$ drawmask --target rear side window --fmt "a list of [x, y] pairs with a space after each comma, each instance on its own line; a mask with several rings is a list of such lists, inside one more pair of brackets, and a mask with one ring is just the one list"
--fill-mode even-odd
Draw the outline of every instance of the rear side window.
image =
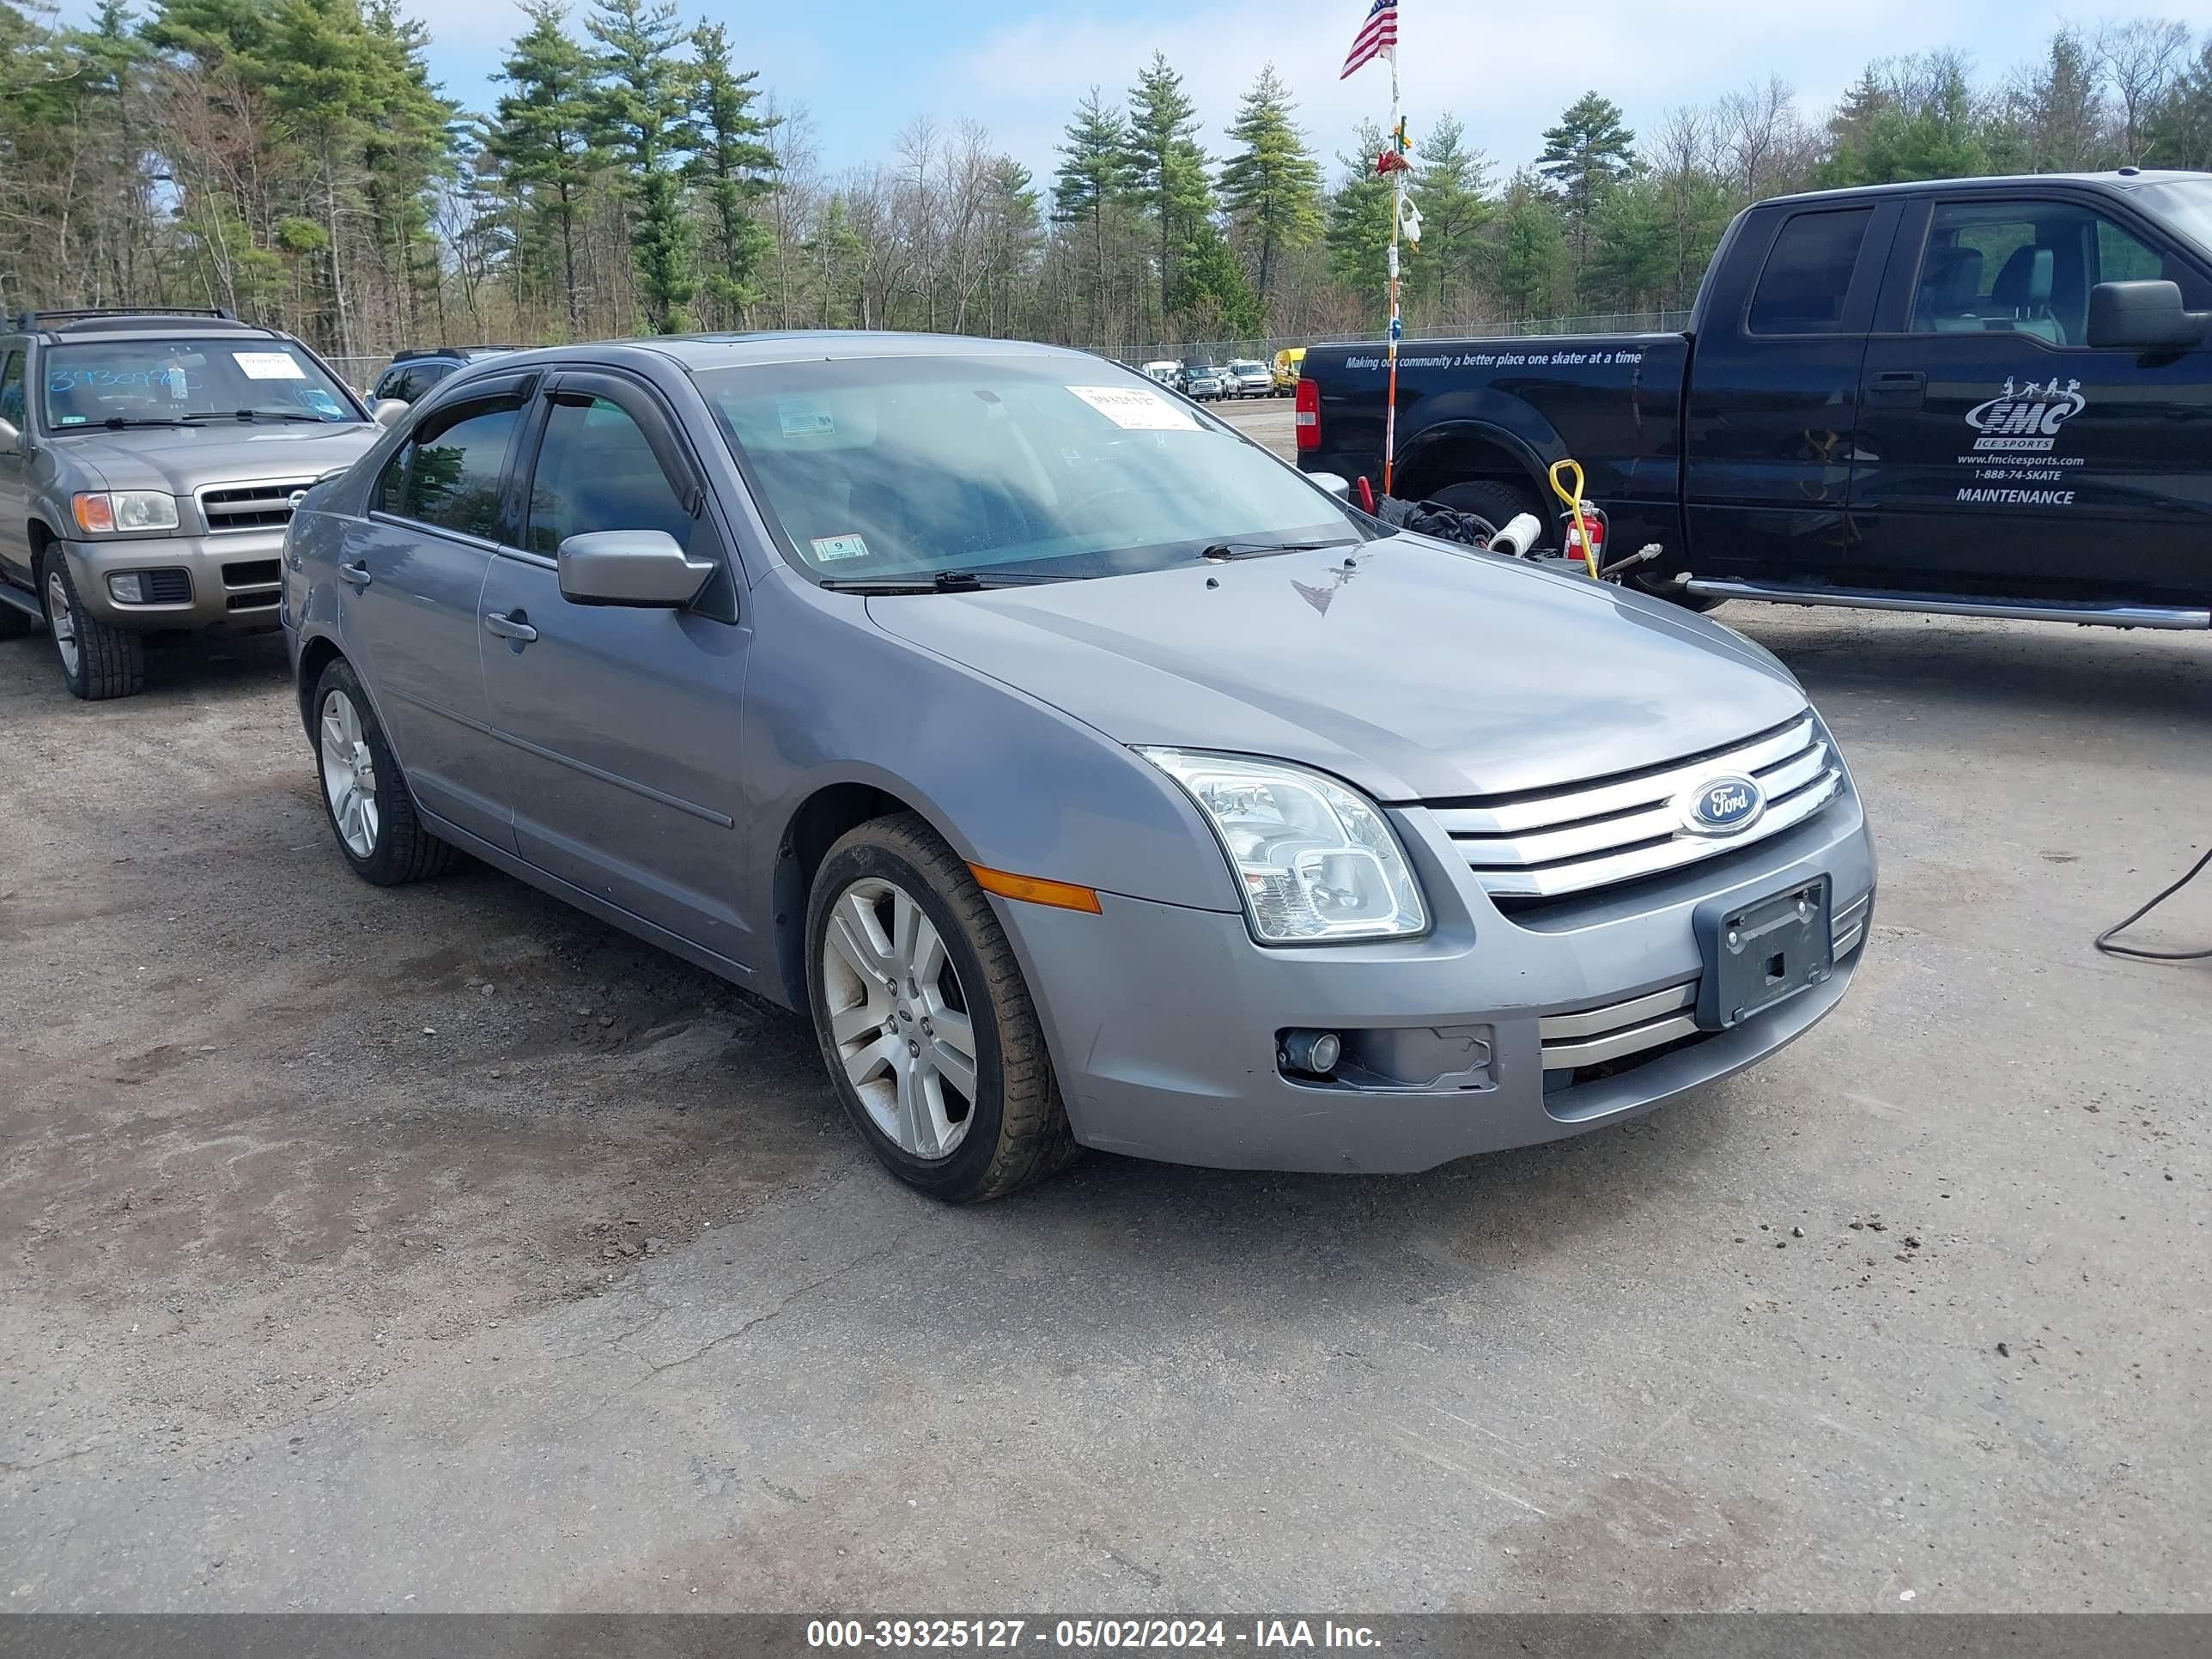
[[374, 505], [379, 511], [486, 539], [499, 539], [501, 519], [501, 483], [507, 453], [521, 414], [512, 404], [489, 408], [480, 405], [434, 414], [387, 464], [377, 486]]
[[1796, 214], [1786, 222], [1777, 239], [1754, 292], [1747, 320], [1748, 331], [1756, 334], [1783, 335], [1838, 332], [1843, 329], [1847, 298], [1873, 211], [1871, 208]]
[[4, 364], [0, 364], [0, 419], [5, 419], [21, 430], [25, 423], [25, 356], [20, 350], [7, 354]]
[[533, 482], [526, 546], [550, 557], [570, 536], [607, 531], [661, 530], [688, 548], [694, 520], [659, 463], [643, 430], [626, 410], [611, 400], [594, 398], [588, 403], [557, 402], [549, 415]]
[[422, 385], [418, 371], [412, 368], [395, 367], [386, 372], [376, 388], [376, 398], [394, 399], [411, 403], [420, 396]]

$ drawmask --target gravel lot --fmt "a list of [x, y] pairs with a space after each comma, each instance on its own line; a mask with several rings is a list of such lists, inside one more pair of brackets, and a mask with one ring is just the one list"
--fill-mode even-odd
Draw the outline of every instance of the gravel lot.
[[[2093, 954], [2089, 938], [2194, 858], [2212, 824], [2212, 641], [1741, 607], [1722, 613], [1797, 670], [1850, 749], [1884, 856], [1881, 915], [1853, 997], [1769, 1066], [1615, 1131], [1395, 1180], [1214, 1174], [1092, 1156], [1042, 1190], [972, 1212], [933, 1206], [879, 1174], [842, 1118], [801, 1024], [484, 869], [389, 893], [353, 881], [330, 843], [277, 647], [160, 652], [145, 696], [90, 707], [65, 696], [41, 638], [0, 644], [0, 974], [15, 1033], [0, 1061], [0, 1577], [9, 1609], [1362, 1608], [2208, 1608], [2207, 1000], [2212, 966], [2123, 965]], [[2148, 936], [2212, 944], [2212, 894], [2180, 900]], [[1280, 403], [1234, 412], [1281, 442]]]

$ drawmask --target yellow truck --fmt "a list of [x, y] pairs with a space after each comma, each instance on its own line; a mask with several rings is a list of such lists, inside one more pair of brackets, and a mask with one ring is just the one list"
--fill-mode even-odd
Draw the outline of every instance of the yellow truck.
[[1276, 392], [1285, 394], [1294, 392], [1306, 353], [1306, 347], [1286, 349], [1277, 353], [1273, 363], [1273, 382]]

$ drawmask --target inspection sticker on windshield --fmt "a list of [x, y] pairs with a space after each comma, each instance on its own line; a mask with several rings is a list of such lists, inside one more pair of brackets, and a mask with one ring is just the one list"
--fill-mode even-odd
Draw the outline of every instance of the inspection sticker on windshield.
[[811, 546], [817, 559], [822, 562], [866, 557], [869, 551], [861, 535], [854, 532], [839, 535], [812, 538]]
[[307, 377], [298, 362], [285, 352], [232, 352], [232, 356], [240, 368], [248, 378], [255, 380], [304, 380]]
[[1126, 430], [1198, 430], [1200, 425], [1191, 412], [1157, 392], [1141, 387], [1070, 386], [1066, 389]]
[[782, 434], [788, 436], [828, 434], [835, 431], [835, 420], [829, 408], [817, 399], [802, 397], [778, 397], [776, 404]]

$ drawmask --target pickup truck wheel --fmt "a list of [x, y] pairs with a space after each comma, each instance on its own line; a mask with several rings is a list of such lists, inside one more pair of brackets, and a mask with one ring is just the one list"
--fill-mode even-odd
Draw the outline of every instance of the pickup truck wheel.
[[70, 691], [81, 700], [99, 701], [132, 696], [143, 690], [144, 680], [144, 641], [140, 635], [105, 624], [87, 613], [70, 572], [66, 557], [56, 550], [43, 562], [42, 594], [49, 629]]
[[1525, 490], [1506, 483], [1484, 480], [1454, 484], [1437, 491], [1426, 498], [1479, 520], [1486, 531], [1494, 534], [1519, 514], [1529, 513], [1547, 525], [1547, 541], [1539, 545], [1548, 545], [1549, 526], [1534, 498]]
[[810, 893], [806, 931], [811, 1010], [826, 1066], [842, 1105], [879, 1161], [902, 1182], [930, 1196], [962, 1204], [1000, 1197], [1057, 1171], [1077, 1151], [1034, 1006], [1002, 927], [968, 867], [920, 816], [908, 813], [871, 821], [846, 834], [826, 854]]
[[329, 819], [344, 858], [357, 875], [380, 887], [403, 884], [440, 873], [451, 866], [459, 854], [451, 845], [434, 837], [421, 825], [405, 778], [355, 672], [344, 660], [337, 659], [326, 668], [318, 685], [313, 706], [319, 775]]

